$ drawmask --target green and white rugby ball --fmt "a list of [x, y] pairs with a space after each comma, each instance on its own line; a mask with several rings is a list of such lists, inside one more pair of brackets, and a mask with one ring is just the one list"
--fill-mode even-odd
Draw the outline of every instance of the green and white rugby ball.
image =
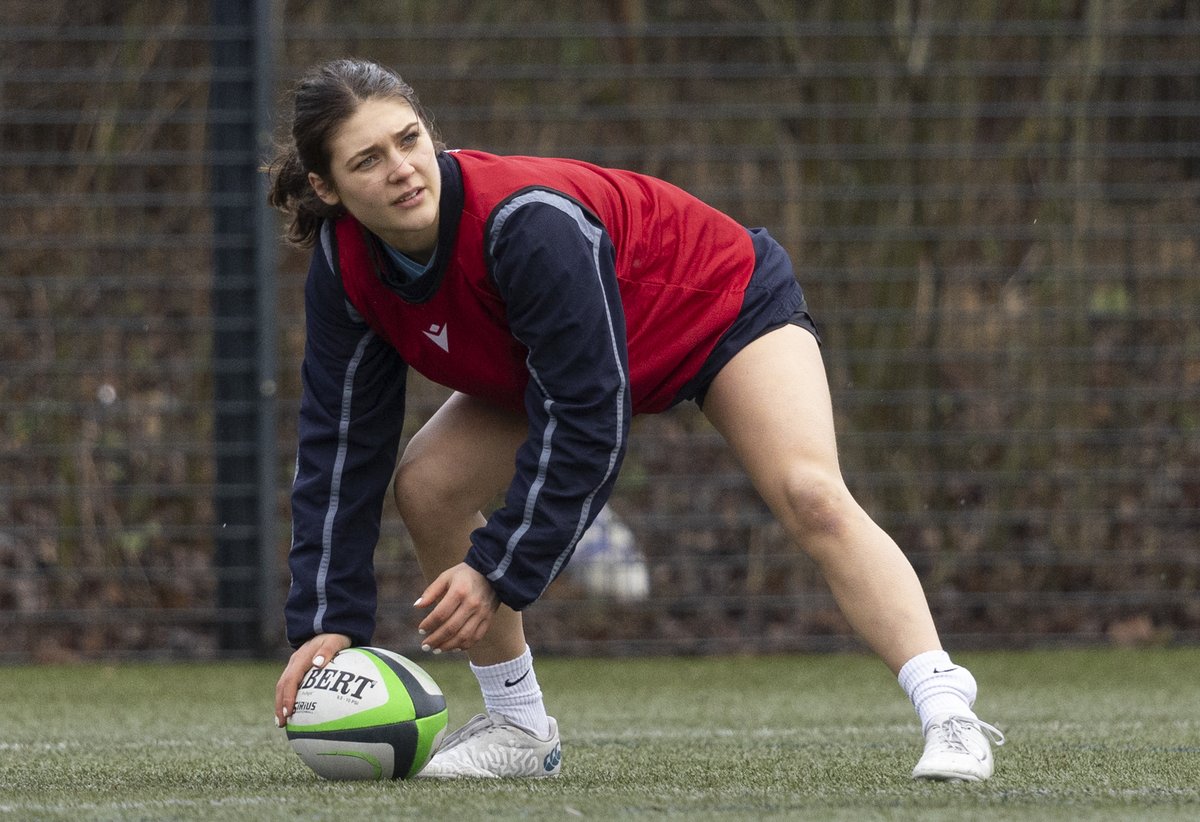
[[375, 647], [359, 647], [342, 650], [323, 668], [311, 668], [303, 679], [286, 730], [291, 745], [304, 762], [321, 777], [336, 780], [370, 780], [410, 778], [423, 768], [436, 750], [447, 724], [446, 702], [440, 688], [424, 669], [399, 654]]

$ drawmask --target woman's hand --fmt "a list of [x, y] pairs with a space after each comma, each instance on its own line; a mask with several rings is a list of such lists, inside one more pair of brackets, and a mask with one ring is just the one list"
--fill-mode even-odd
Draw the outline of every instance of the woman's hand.
[[446, 650], [467, 650], [486, 634], [499, 604], [498, 596], [484, 576], [463, 562], [444, 571], [426, 588], [414, 606], [434, 608], [418, 626], [424, 638], [423, 650], [439, 653]]
[[306, 673], [313, 667], [324, 668], [338, 652], [351, 646], [351, 641], [349, 637], [339, 634], [320, 634], [310, 639], [293, 653], [276, 685], [275, 700], [275, 722], [277, 727], [283, 727], [293, 712], [297, 692]]

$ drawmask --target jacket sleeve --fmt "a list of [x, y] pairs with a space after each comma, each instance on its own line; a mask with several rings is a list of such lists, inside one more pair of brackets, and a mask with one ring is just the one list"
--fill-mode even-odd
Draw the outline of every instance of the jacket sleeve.
[[473, 536], [466, 563], [486, 576], [504, 603], [519, 610], [536, 600], [564, 567], [578, 541], [611, 494], [625, 452], [631, 415], [625, 321], [615, 273], [615, 255], [610, 237], [594, 216], [573, 200], [555, 191], [525, 190], [500, 207], [490, 221], [485, 243], [492, 275], [505, 305], [511, 332], [528, 350], [529, 382], [525, 399], [530, 435], [517, 451], [515, 475], [503, 504]]
[[356, 645], [369, 643], [375, 627], [376, 596], [373, 557], [379, 534], [383, 500], [394, 469], [403, 420], [406, 366], [394, 348], [375, 335], [350, 304], [332, 265], [332, 254], [327, 243], [314, 251], [305, 291], [306, 341], [302, 372], [302, 394], [298, 425], [298, 449], [292, 499], [293, 532], [289, 560], [291, 583], [285, 609], [288, 640], [294, 648], [318, 633], [346, 633]]

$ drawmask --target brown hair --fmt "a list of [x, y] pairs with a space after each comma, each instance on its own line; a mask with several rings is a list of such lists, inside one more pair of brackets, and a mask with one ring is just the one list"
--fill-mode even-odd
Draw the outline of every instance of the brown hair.
[[307, 248], [315, 243], [322, 220], [338, 217], [345, 211], [341, 206], [329, 206], [318, 198], [308, 179], [309, 171], [329, 181], [331, 160], [330, 143], [337, 130], [357, 109], [361, 103], [371, 99], [394, 98], [407, 102], [418, 116], [439, 151], [445, 147], [419, 103], [414, 90], [393, 70], [371, 61], [348, 58], [335, 60], [313, 67], [296, 84], [292, 93], [293, 107], [289, 139], [279, 144], [274, 158], [265, 170], [270, 178], [269, 203], [292, 217], [287, 232], [288, 241]]

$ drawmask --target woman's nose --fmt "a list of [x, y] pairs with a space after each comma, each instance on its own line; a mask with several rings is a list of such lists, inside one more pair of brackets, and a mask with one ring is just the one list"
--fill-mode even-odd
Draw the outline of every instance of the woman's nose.
[[413, 171], [413, 167], [410, 161], [408, 152], [396, 152], [389, 160], [391, 168], [388, 176], [394, 179], [399, 179], [407, 176]]

